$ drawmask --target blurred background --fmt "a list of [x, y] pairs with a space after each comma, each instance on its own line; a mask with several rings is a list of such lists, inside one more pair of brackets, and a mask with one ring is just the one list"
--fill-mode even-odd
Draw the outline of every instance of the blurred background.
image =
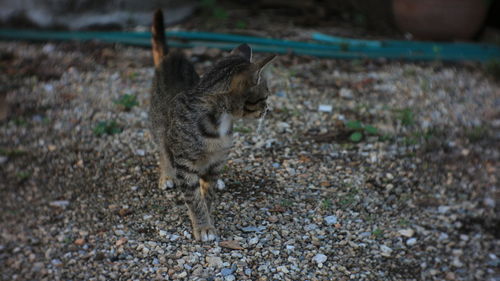
[[316, 0], [312, 1], [292, 0], [239, 0], [235, 1], [207, 0], [171, 0], [159, 1], [123, 0], [78, 0], [68, 1], [46, 0], [0, 0], [0, 27], [57, 29], [68, 30], [116, 30], [145, 29], [150, 23], [152, 10], [159, 7], [167, 12], [166, 21], [167, 25], [183, 23], [183, 29], [211, 30], [223, 31], [228, 29], [239, 30], [243, 33], [258, 33], [253, 35], [270, 35], [265, 33], [271, 33], [277, 38], [287, 32], [287, 26], [321, 29], [322, 32], [342, 36], [358, 37], [395, 38], [454, 41], [459, 40], [471, 40], [491, 42], [499, 42], [500, 12], [499, 1], [489, 0], [357, 0], [350, 1], [334, 0]]

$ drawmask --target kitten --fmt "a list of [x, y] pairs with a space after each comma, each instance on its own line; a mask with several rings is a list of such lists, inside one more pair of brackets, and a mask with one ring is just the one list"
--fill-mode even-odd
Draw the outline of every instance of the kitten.
[[155, 67], [150, 112], [151, 130], [159, 151], [160, 172], [159, 183], [160, 187], [173, 184], [182, 189], [183, 196], [192, 224], [194, 236], [197, 240], [207, 241], [216, 239], [216, 232], [211, 214], [214, 197], [214, 186], [225, 163], [232, 141], [232, 123], [234, 117], [258, 117], [265, 113], [269, 93], [265, 79], [261, 75], [262, 69], [270, 63], [275, 56], [271, 55], [255, 63], [251, 62], [252, 50], [248, 45], [243, 44], [233, 50], [230, 55], [218, 62], [200, 78], [193, 66], [182, 53], [168, 50], [165, 38], [162, 13], [159, 9], [154, 16], [152, 30], [152, 48]]

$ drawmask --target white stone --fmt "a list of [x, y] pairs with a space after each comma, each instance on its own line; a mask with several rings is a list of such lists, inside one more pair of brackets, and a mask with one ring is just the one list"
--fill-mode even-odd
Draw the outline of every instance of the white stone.
[[337, 217], [333, 215], [329, 216], [324, 217], [325, 223], [328, 225], [336, 224], [338, 221]]
[[218, 179], [217, 182], [216, 186], [218, 190], [224, 190], [226, 186], [225, 185], [224, 181], [220, 179]]
[[219, 268], [223, 266], [223, 262], [221, 258], [219, 257], [211, 256], [207, 256], [206, 258], [206, 262], [212, 267], [216, 267]]
[[380, 245], [380, 249], [382, 253], [381, 253], [382, 255], [387, 257], [390, 256], [393, 250], [389, 247], [385, 245]]
[[69, 205], [69, 201], [65, 200], [56, 200], [58, 201], [53, 201], [49, 203], [50, 206], [55, 207], [65, 208]]
[[443, 214], [448, 212], [450, 209], [450, 207], [448, 206], [439, 206], [438, 208], [438, 212]]
[[399, 234], [405, 237], [412, 237], [414, 235], [415, 231], [413, 229], [407, 228], [409, 229], [402, 229], [398, 231]]
[[333, 107], [331, 106], [333, 105], [328, 105], [320, 104], [318, 107], [318, 111], [323, 112], [332, 112]]
[[351, 90], [347, 88], [341, 88], [339, 92], [340, 97], [342, 97], [348, 99], [352, 99], [354, 97], [353, 94], [352, 90]]
[[224, 113], [220, 118], [220, 123], [218, 130], [220, 136], [226, 136], [230, 129], [232, 125], [232, 115], [230, 114]]
[[411, 238], [407, 240], [406, 243], [408, 246], [412, 246], [416, 244], [417, 243], [417, 239], [415, 238]]
[[315, 255], [313, 259], [316, 263], [320, 264], [324, 263], [327, 259], [327, 256], [323, 254], [320, 253], [320, 254]]
[[250, 241], [248, 243], [251, 245], [257, 244], [259, 240], [259, 239], [258, 237], [254, 237], [248, 240]]

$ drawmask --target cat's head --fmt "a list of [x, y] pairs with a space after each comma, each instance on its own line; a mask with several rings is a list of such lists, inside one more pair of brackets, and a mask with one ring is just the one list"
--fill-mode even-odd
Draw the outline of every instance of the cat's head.
[[232, 94], [235, 98], [232, 109], [232, 114], [237, 117], [252, 117], [257, 118], [263, 115], [267, 109], [267, 99], [270, 94], [266, 80], [262, 73], [265, 68], [270, 64], [275, 57], [275, 55], [271, 55], [261, 60], [252, 63], [252, 49], [247, 44], [243, 44], [232, 50], [230, 57], [231, 56], [243, 58], [245, 60], [249, 63], [248, 69], [233, 77], [231, 88], [233, 92]]
[[[252, 63], [252, 49], [247, 44], [243, 44], [232, 50], [231, 55], [234, 56], [240, 56], [250, 63], [249, 71], [244, 73], [242, 79], [246, 79], [247, 83], [239, 89], [239, 93], [240, 101], [235, 109], [234, 115], [240, 117], [259, 117], [263, 115], [267, 109], [267, 99], [270, 94], [266, 80], [262, 73], [265, 68], [271, 63], [276, 56], [272, 55], [268, 56], [261, 60]], [[233, 82], [237, 82], [238, 80], [233, 79]]]
[[267, 99], [270, 94], [265, 77], [262, 74], [263, 70], [270, 64], [276, 55], [271, 55], [257, 61], [252, 61], [252, 49], [246, 44], [242, 44], [231, 51], [230, 55], [221, 60], [214, 68], [219, 70], [213, 75], [225, 75], [218, 81], [224, 81], [226, 93], [228, 94], [231, 114], [236, 117], [252, 117], [256, 118], [262, 116], [267, 109]]

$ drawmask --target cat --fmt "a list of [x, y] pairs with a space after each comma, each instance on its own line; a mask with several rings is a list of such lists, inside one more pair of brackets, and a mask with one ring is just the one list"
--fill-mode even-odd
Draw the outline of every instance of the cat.
[[157, 10], [154, 15], [152, 29], [152, 51], [155, 68], [149, 116], [152, 134], [159, 151], [160, 174], [158, 183], [161, 188], [174, 185], [182, 190], [183, 197], [192, 225], [195, 240], [207, 241], [216, 239], [217, 235], [211, 214], [211, 210], [215, 196], [214, 187], [225, 164], [228, 153], [232, 145], [232, 134], [233, 118], [250, 117], [261, 117], [267, 109], [267, 99], [269, 95], [266, 79], [261, 75], [263, 70], [276, 56], [271, 55], [257, 62], [252, 62], [252, 50], [247, 44], [242, 44], [231, 51], [230, 55], [220, 60], [201, 77], [196, 72], [191, 62], [179, 51], [171, 51], [167, 45], [164, 31], [162, 10]]

